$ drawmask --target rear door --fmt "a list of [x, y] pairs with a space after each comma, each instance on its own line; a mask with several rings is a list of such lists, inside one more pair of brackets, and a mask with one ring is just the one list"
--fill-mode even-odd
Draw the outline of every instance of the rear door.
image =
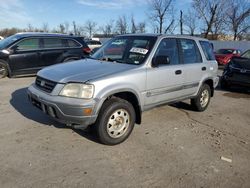
[[185, 93], [185, 95], [192, 95], [196, 93], [198, 89], [200, 81], [201, 81], [203, 76], [205, 75], [209, 68], [207, 64], [205, 62], [203, 63], [201, 54], [195, 40], [189, 39], [179, 39], [180, 48], [181, 53], [181, 57], [184, 71], [183, 72], [185, 80], [183, 88], [183, 93]]
[[11, 48], [14, 52], [9, 56], [9, 65], [14, 75], [15, 74], [32, 74], [37, 72], [40, 68], [39, 52], [40, 48], [40, 42], [39, 38], [27, 38], [18, 42]]
[[42, 67], [44, 67], [52, 65], [63, 61], [63, 54], [68, 52], [67, 51], [66, 45], [61, 38], [57, 37], [49, 37], [47, 38], [43, 38], [42, 41], [42, 45], [43, 49], [40, 54], [40, 62]]
[[180, 62], [177, 40], [174, 38], [166, 38], [162, 39], [154, 56], [154, 58], [157, 56], [168, 56], [171, 64], [161, 65], [157, 67], [152, 67], [147, 69], [147, 75], [146, 86], [147, 84], [145, 103], [146, 107], [154, 106], [155, 105], [170, 101], [183, 97], [182, 88], [182, 84], [184, 81], [183, 68]]

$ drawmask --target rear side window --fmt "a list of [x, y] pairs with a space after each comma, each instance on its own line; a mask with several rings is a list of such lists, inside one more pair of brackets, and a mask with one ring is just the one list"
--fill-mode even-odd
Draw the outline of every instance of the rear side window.
[[73, 47], [72, 48], [76, 47], [80, 47], [80, 44], [77, 42], [73, 40], [69, 39], [67, 40], [68, 42], [69, 47]]
[[37, 38], [28, 38], [30, 39], [25, 39], [18, 43], [17, 45], [17, 49], [20, 50], [32, 50], [39, 49], [39, 39]]
[[195, 41], [190, 39], [180, 39], [181, 49], [183, 57], [184, 64], [201, 63], [202, 61], [201, 55]]
[[214, 52], [213, 51], [212, 44], [206, 41], [200, 41], [200, 44], [207, 60], [215, 60]]
[[62, 39], [58, 38], [44, 38], [44, 48], [61, 48], [66, 46], [64, 45]]

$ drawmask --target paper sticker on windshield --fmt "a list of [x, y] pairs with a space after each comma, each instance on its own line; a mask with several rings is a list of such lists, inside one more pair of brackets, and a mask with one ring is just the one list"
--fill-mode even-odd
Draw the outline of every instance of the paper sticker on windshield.
[[141, 48], [133, 47], [130, 51], [130, 52], [143, 54], [143, 55], [147, 54], [148, 50], [143, 48]]

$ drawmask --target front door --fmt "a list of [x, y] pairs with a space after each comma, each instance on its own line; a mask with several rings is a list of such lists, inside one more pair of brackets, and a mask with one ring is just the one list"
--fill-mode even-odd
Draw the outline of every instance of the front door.
[[174, 100], [179, 98], [183, 96], [182, 89], [182, 83], [184, 82], [183, 69], [182, 65], [180, 63], [177, 40], [173, 38], [164, 38], [160, 43], [154, 57], [159, 56], [168, 56], [169, 60], [169, 64], [160, 65], [157, 67], [151, 67], [147, 69], [147, 78], [146, 82], [147, 86], [145, 102], [146, 108], [152, 106]]
[[39, 69], [40, 64], [39, 55], [39, 48], [40, 50], [39, 43], [39, 38], [28, 38], [19, 42], [12, 47], [13, 51], [13, 52], [9, 57], [9, 65], [11, 69], [14, 74], [31, 74], [36, 73]]

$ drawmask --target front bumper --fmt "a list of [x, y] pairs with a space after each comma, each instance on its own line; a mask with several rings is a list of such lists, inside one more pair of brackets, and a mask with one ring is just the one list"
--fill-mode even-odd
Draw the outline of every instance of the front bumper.
[[[52, 95], [43, 91], [39, 90], [35, 85], [36, 84], [32, 84], [28, 89], [27, 94], [28, 92], [28, 97], [32, 104], [57, 121], [60, 122], [77, 129], [84, 129], [88, 126], [95, 123], [95, 122], [97, 118], [97, 110], [98, 102], [100, 102], [96, 99], [91, 99], [89, 100], [72, 98], [64, 97], [56, 95]], [[92, 111], [91, 115], [84, 115], [84, 110], [86, 109], [92, 109]]]

